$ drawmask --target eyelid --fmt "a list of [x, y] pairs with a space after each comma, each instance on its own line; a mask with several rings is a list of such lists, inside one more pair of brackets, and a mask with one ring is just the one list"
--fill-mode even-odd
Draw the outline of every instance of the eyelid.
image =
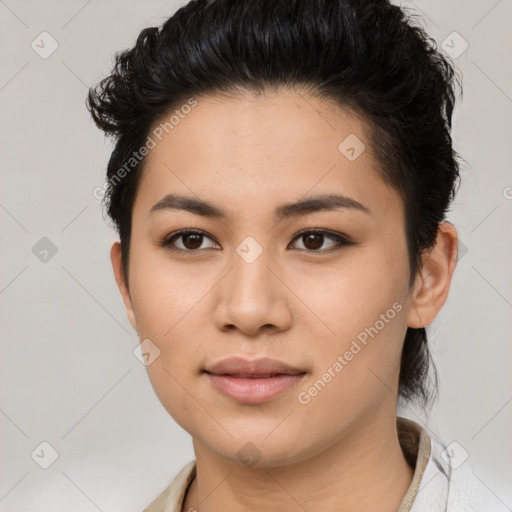
[[164, 237], [162, 241], [158, 243], [158, 245], [174, 252], [188, 253], [190, 254], [197, 253], [201, 253], [205, 249], [187, 250], [175, 247], [171, 244], [171, 240], [175, 238], [179, 239], [181, 235], [182, 236], [188, 234], [195, 234], [212, 239], [217, 245], [218, 243], [213, 238], [212, 236], [201, 230], [193, 228], [187, 228], [178, 230]]
[[[341, 233], [321, 228], [314, 227], [303, 229], [294, 235], [290, 243], [309, 233], [320, 234], [335, 241], [335, 247], [329, 249], [319, 250], [298, 249], [299, 251], [311, 254], [326, 254], [341, 249], [343, 246], [354, 245], [354, 242], [347, 236]], [[201, 230], [193, 228], [186, 228], [174, 232], [166, 236], [158, 245], [174, 252], [186, 253], [192, 255], [196, 253], [200, 254], [206, 249], [201, 249], [189, 250], [173, 247], [171, 240], [187, 234], [194, 234], [201, 235], [212, 240], [217, 244], [218, 244], [212, 236]]]
[[320, 234], [335, 241], [335, 246], [329, 249], [319, 250], [315, 250], [299, 249], [300, 251], [305, 252], [311, 254], [326, 254], [340, 249], [344, 246], [353, 245], [353, 242], [345, 235], [341, 233], [332, 231], [327, 229], [317, 228], [306, 228], [297, 233], [292, 239], [292, 243], [297, 239], [309, 233]]

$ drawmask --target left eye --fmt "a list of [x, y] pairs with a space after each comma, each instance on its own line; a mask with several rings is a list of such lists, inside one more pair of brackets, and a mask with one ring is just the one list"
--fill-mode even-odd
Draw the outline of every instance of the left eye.
[[[343, 236], [325, 231], [317, 230], [311, 230], [307, 231], [304, 231], [298, 234], [293, 240], [301, 240], [306, 242], [301, 245], [305, 246], [304, 249], [313, 252], [329, 252], [344, 245], [349, 245], [349, 241]], [[327, 249], [320, 251], [317, 250], [324, 244], [325, 239], [330, 239], [335, 242]]]
[[[296, 235], [292, 241], [298, 240], [302, 241], [303, 248], [299, 247], [299, 250], [305, 250], [309, 252], [329, 252], [345, 245], [350, 245], [350, 242], [343, 236], [333, 233], [321, 230], [307, 230]], [[188, 229], [177, 232], [163, 240], [160, 245], [174, 251], [179, 251], [193, 253], [205, 248], [202, 243], [204, 238], [212, 239], [203, 232], [191, 229]], [[326, 249], [320, 250], [324, 244], [326, 239], [334, 242]], [[181, 247], [174, 242], [181, 239]], [[209, 248], [216, 248], [211, 246]]]

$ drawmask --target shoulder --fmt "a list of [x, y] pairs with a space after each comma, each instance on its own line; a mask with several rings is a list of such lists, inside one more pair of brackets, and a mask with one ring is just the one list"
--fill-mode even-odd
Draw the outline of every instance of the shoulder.
[[196, 461], [194, 460], [185, 465], [185, 466], [175, 477], [169, 485], [142, 511], [144, 512], [181, 512], [184, 497], [189, 486], [195, 476], [196, 470]]
[[467, 461], [468, 455], [462, 446], [455, 442], [446, 446], [441, 440], [431, 437], [430, 441], [431, 445], [431, 455], [421, 481], [411, 512], [496, 512], [499, 502], [487, 485], [481, 480]]

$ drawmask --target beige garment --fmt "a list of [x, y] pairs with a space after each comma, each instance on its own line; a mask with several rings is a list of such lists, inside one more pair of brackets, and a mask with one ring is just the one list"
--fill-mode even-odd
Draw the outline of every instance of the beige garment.
[[[407, 461], [414, 469], [413, 478], [405, 496], [397, 512], [409, 512], [418, 490], [424, 472], [429, 460], [431, 452], [431, 440], [427, 433], [416, 423], [405, 418], [398, 417], [397, 422], [399, 441]], [[157, 496], [143, 512], [189, 512], [181, 510], [187, 490], [196, 475], [196, 462], [195, 459], [186, 465], [163, 492]]]

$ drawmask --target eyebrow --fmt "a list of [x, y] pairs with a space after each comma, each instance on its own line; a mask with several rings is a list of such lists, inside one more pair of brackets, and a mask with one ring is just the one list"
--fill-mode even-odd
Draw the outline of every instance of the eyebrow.
[[[347, 196], [336, 194], [322, 194], [294, 202], [285, 203], [277, 207], [274, 211], [274, 220], [281, 221], [292, 217], [301, 216], [320, 211], [330, 211], [342, 209], [349, 209], [371, 214], [371, 211], [365, 206], [359, 202]], [[206, 200], [177, 194], [169, 194], [165, 196], [150, 209], [150, 214], [163, 210], [184, 210], [204, 217], [223, 220], [227, 220], [228, 216], [227, 212]]]

